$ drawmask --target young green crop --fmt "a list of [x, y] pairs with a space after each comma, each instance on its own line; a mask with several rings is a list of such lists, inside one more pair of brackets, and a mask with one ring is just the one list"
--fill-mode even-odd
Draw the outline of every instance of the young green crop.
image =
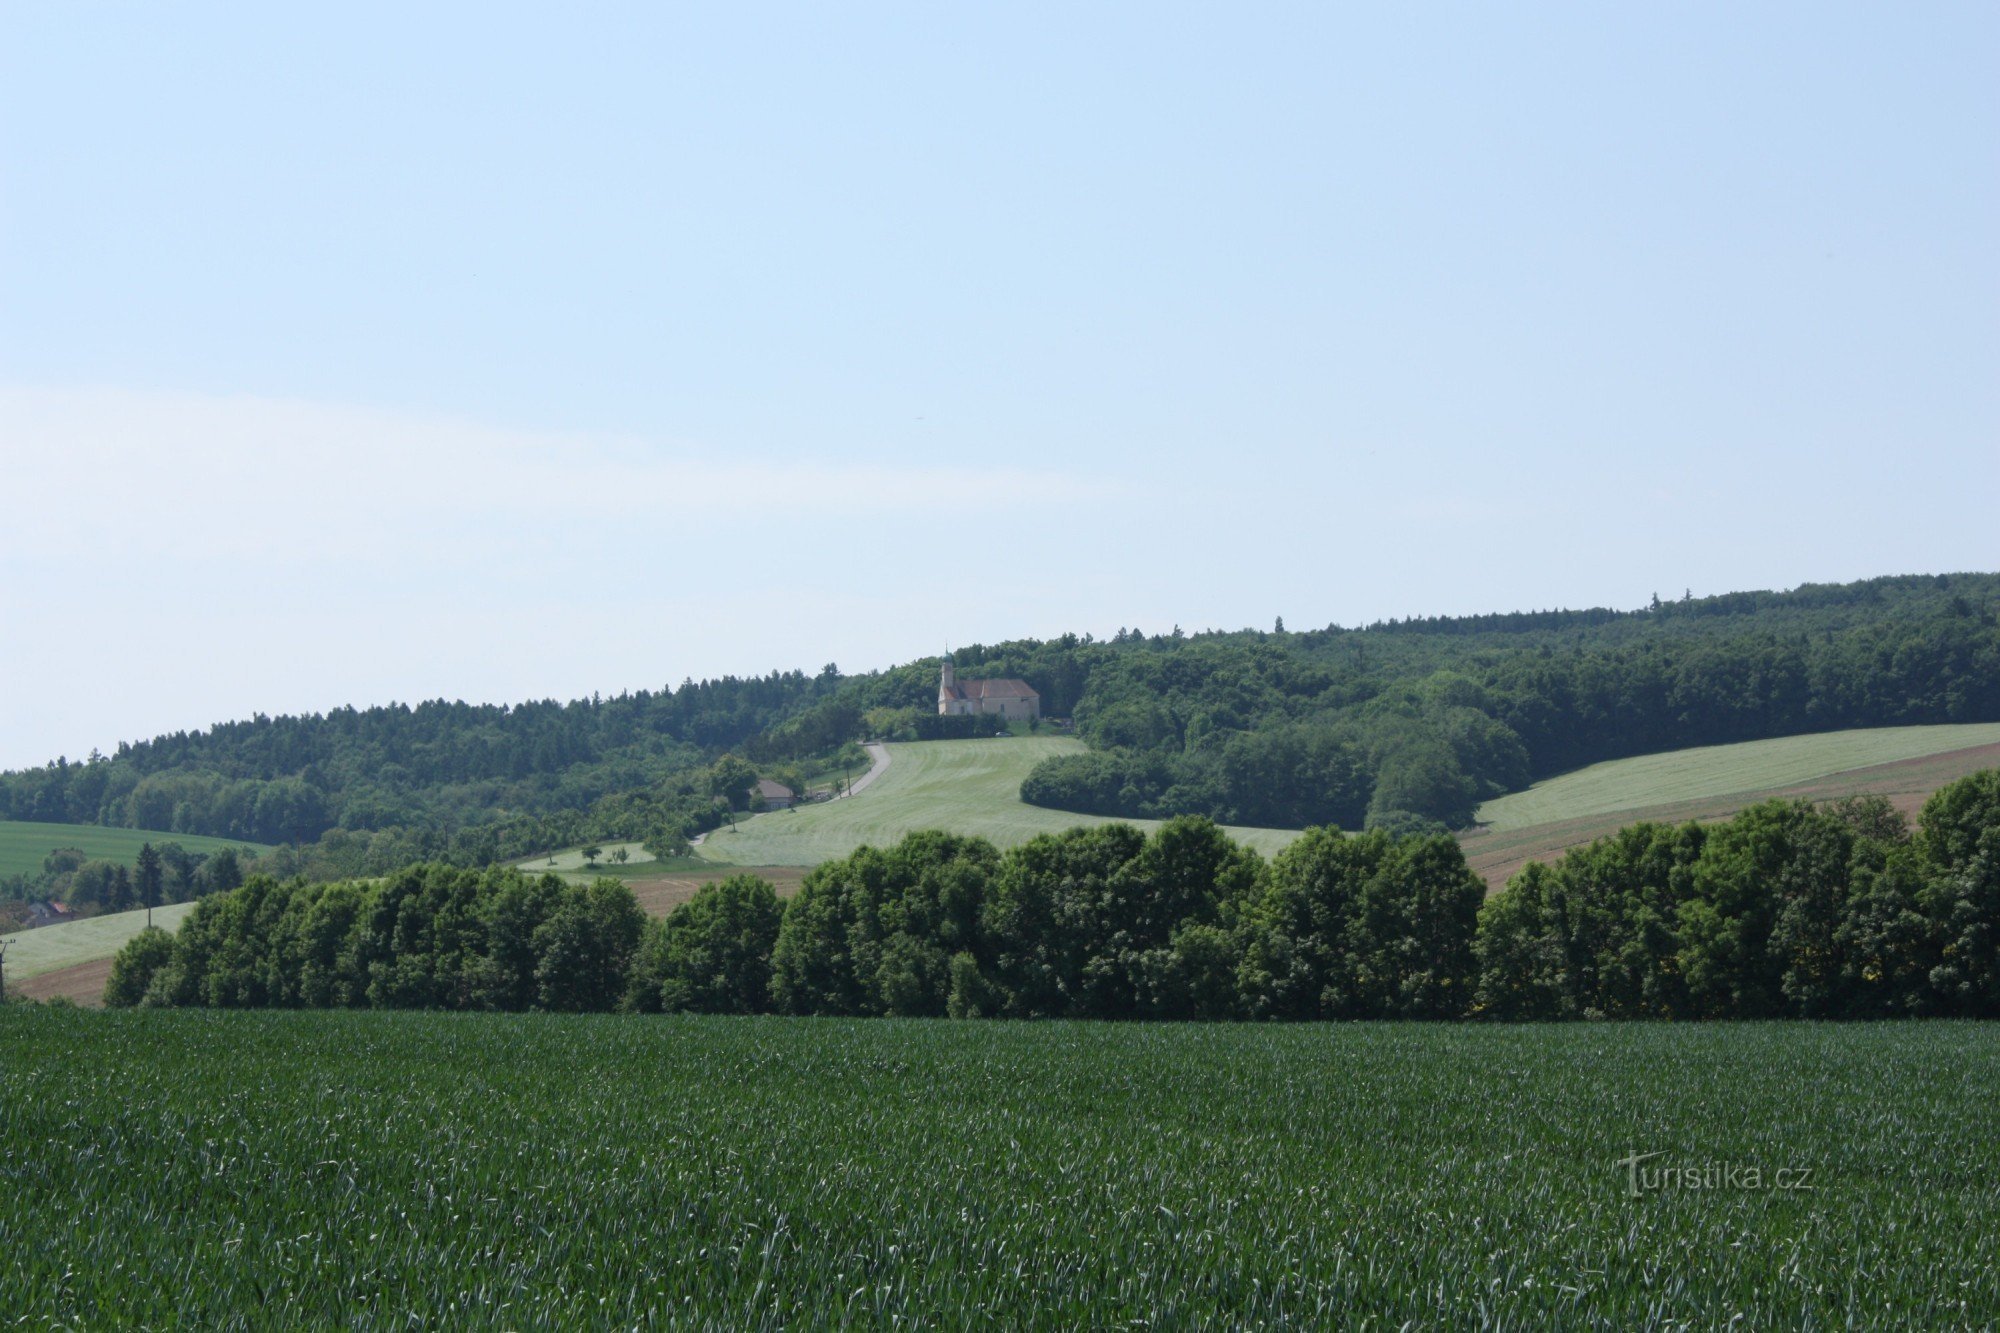
[[[2000, 1144], [1989, 1131], [2000, 1080], [2000, 1028], [1992, 1025], [1176, 1026], [349, 1013], [69, 1012], [15, 1007], [0, 1014], [0, 1130], [5, 1136], [0, 1309], [33, 1325], [813, 1326], [1399, 1325], [1405, 1322], [1549, 1327], [1989, 1325], [1999, 1316]], [[1702, 1187], [1697, 1175], [1629, 1197], [1634, 1153], [1654, 1163], [1759, 1168], [1765, 1185]], [[1778, 1169], [1809, 1170], [1808, 1189], [1774, 1187]]]

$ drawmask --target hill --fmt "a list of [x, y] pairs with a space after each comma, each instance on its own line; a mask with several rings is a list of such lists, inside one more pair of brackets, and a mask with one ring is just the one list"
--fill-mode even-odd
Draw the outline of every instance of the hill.
[[61, 823], [0, 821], [0, 877], [38, 874], [48, 853], [57, 848], [77, 848], [91, 858], [132, 865], [143, 844], [176, 843], [192, 854], [211, 854], [226, 847], [249, 848], [262, 855], [271, 851], [271, 847], [236, 840], [166, 832]]
[[[1359, 628], [1076, 636], [963, 647], [953, 655], [962, 678], [1020, 677], [1040, 693], [1046, 714], [1071, 717], [1090, 753], [1052, 753], [1023, 787], [1036, 805], [1077, 814], [1138, 819], [1195, 810], [1236, 826], [1469, 824], [1479, 803], [1559, 773], [1631, 755], [1855, 728], [2000, 721], [2000, 575], [1939, 573], [1606, 608], [1392, 621]], [[119, 745], [113, 754], [0, 774], [0, 818], [142, 828], [170, 823], [214, 836], [303, 847], [297, 864], [332, 874], [366, 874], [421, 858], [478, 866], [588, 839], [669, 844], [708, 829], [717, 793], [735, 798], [743, 760], [767, 776], [813, 769], [865, 735], [914, 740], [937, 696], [937, 658], [855, 675], [826, 667], [572, 701], [489, 706], [436, 701], [241, 721]]]
[[[733, 866], [808, 866], [846, 855], [861, 845], [886, 846], [919, 829], [940, 829], [987, 838], [1004, 849], [1038, 835], [1080, 825], [1127, 822], [1148, 828], [1158, 821], [1116, 820], [1035, 807], [1020, 800], [1020, 784], [1027, 773], [1046, 758], [1084, 752], [1083, 744], [1069, 737], [1032, 736], [892, 744], [888, 768], [869, 787], [846, 799], [759, 815], [708, 835], [695, 850], [704, 861]], [[1286, 830], [1231, 828], [1233, 837], [1268, 854], [1288, 843], [1295, 834]]]

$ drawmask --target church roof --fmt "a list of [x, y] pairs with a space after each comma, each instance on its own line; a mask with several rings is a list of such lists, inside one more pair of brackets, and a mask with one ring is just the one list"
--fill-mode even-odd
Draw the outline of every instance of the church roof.
[[966, 680], [960, 679], [947, 691], [951, 697], [972, 700], [995, 699], [1022, 699], [1039, 698], [1038, 693], [1020, 679], [988, 679]]

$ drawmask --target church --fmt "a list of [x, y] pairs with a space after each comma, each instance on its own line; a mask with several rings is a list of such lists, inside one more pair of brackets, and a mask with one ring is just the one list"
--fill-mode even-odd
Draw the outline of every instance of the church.
[[1041, 717], [1040, 694], [1019, 679], [985, 679], [960, 681], [956, 679], [954, 665], [948, 657], [943, 663], [937, 710], [940, 715], [996, 715], [1009, 720], [1023, 720]]

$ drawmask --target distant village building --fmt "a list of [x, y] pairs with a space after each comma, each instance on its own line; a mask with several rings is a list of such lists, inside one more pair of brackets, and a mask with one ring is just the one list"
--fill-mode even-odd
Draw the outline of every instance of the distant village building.
[[954, 663], [948, 659], [943, 663], [937, 710], [940, 715], [996, 715], [1009, 720], [1037, 719], [1041, 714], [1039, 694], [1024, 682], [1017, 679], [956, 680]]
[[761, 798], [766, 809], [787, 809], [797, 801], [797, 794], [787, 786], [770, 779], [760, 779], [753, 789], [754, 794]]
[[63, 903], [54, 901], [32, 902], [27, 905], [28, 928], [60, 923], [74, 919], [75, 913]]

